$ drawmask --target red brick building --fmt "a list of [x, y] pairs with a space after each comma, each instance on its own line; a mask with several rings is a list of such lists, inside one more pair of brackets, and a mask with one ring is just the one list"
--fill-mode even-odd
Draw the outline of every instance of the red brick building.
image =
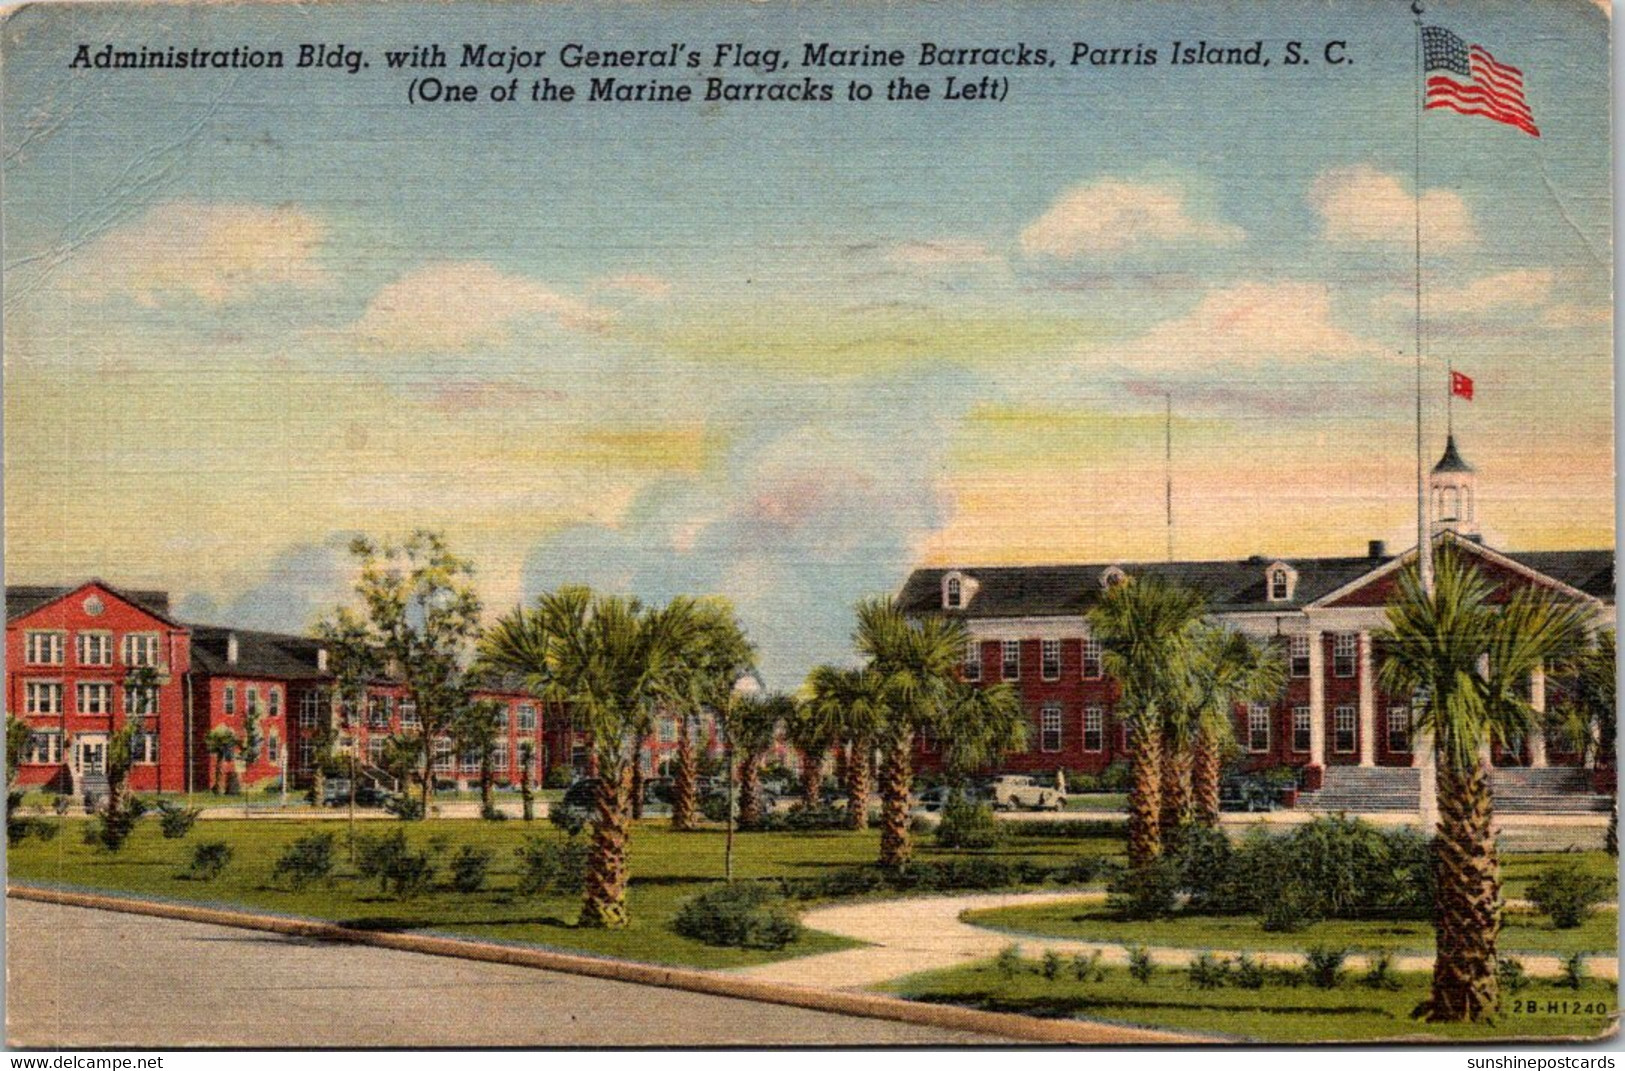
[[[1384, 609], [1403, 567], [1415, 559], [1415, 548], [1396, 557], [1374, 540], [1364, 556], [1328, 558], [1254, 557], [1242, 560], [934, 569], [916, 570], [898, 596], [906, 613], [941, 614], [963, 620], [972, 637], [963, 672], [970, 681], [1014, 683], [1029, 716], [1029, 749], [1000, 763], [1007, 770], [1042, 773], [1063, 769], [1096, 772], [1128, 754], [1125, 730], [1115, 711], [1117, 687], [1102, 671], [1099, 645], [1090, 639], [1086, 616], [1110, 585], [1137, 576], [1160, 576], [1203, 593], [1212, 619], [1279, 646], [1290, 670], [1287, 685], [1275, 700], [1235, 711], [1235, 733], [1247, 765], [1409, 767], [1422, 761], [1413, 749], [1409, 699], [1385, 694], [1375, 678], [1380, 656], [1371, 637], [1386, 624]], [[1453, 541], [1496, 586], [1497, 601], [1524, 584], [1545, 587], [1593, 607], [1599, 627], [1615, 622], [1613, 550], [1501, 552], [1483, 545], [1477, 528], [1474, 475], [1451, 439], [1430, 480], [1434, 540]], [[1496, 756], [1497, 762], [1538, 767], [1579, 762], [1559, 739], [1537, 735]], [[1532, 701], [1538, 710], [1554, 699], [1542, 674], [1530, 682]], [[927, 769], [936, 763], [934, 740], [919, 741], [917, 759]]]

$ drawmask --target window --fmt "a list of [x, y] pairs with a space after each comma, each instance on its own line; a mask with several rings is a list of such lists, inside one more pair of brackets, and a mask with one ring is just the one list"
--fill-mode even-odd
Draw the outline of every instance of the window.
[[229, 684], [225, 686], [223, 694], [223, 713], [227, 715], [234, 715], [236, 712], [236, 690], [235, 686]]
[[1002, 642], [1002, 678], [1007, 681], [1018, 680], [1020, 675], [1020, 641], [1009, 640]]
[[328, 709], [329, 700], [327, 694], [321, 691], [308, 691], [302, 694], [298, 720], [301, 728], [310, 729], [315, 729], [323, 715], [324, 710]]
[[46, 682], [28, 681], [25, 687], [25, 712], [29, 714], [58, 715], [62, 713], [63, 705], [63, 685], [58, 682]]
[[1104, 710], [1099, 707], [1089, 707], [1084, 711], [1083, 726], [1083, 749], [1087, 752], [1099, 752], [1103, 750], [1104, 736], [1103, 728], [1104, 722]]
[[302, 739], [299, 744], [298, 757], [298, 768], [302, 771], [307, 771], [312, 768], [314, 761], [314, 742], [308, 739]]
[[963, 662], [962, 675], [964, 680], [970, 682], [976, 682], [981, 680], [981, 662], [980, 643], [974, 640], [967, 643]]
[[1310, 638], [1306, 635], [1290, 637], [1289, 647], [1290, 675], [1295, 678], [1304, 678], [1310, 676]]
[[677, 726], [674, 718], [666, 716], [660, 718], [658, 722], [658, 738], [660, 742], [666, 744], [675, 743], [677, 738]]
[[408, 730], [416, 730], [421, 728], [421, 723], [415, 701], [408, 699], [402, 699], [399, 708], [399, 713], [402, 728]]
[[508, 731], [508, 704], [504, 703], [497, 707], [495, 712], [496, 716], [493, 720], [498, 730], [504, 733]]
[[125, 665], [130, 667], [157, 666], [158, 642], [158, 635], [150, 633], [131, 633], [124, 636], [122, 657]]
[[31, 731], [25, 742], [21, 761], [25, 764], [38, 765], [59, 765], [62, 760], [62, 735], [60, 731]]
[[1334, 712], [1334, 750], [1339, 753], [1353, 753], [1356, 747], [1356, 709], [1352, 706], [1338, 706]]
[[1041, 712], [1041, 750], [1045, 752], [1056, 752], [1062, 749], [1062, 709], [1056, 705], [1045, 705]]
[[506, 740], [497, 742], [492, 752], [492, 770], [500, 774], [507, 774], [510, 763], [508, 744]]
[[261, 713], [260, 696], [258, 688], [250, 685], [246, 690], [245, 705], [246, 716], [253, 718], [259, 717]]
[[1270, 601], [1285, 601], [1289, 598], [1290, 586], [1289, 575], [1285, 569], [1276, 569], [1271, 571], [1270, 578]]
[[106, 715], [112, 713], [112, 687], [110, 683], [81, 683], [77, 685], [76, 713], [84, 715]]
[[1386, 722], [1387, 744], [1389, 752], [1409, 752], [1411, 747], [1412, 713], [1409, 705], [1393, 705], [1388, 709]]
[[957, 609], [962, 607], [962, 581], [956, 577], [950, 577], [946, 583], [945, 607], [949, 609]]
[[376, 768], [382, 768], [384, 761], [384, 755], [386, 744], [386, 738], [376, 736], [369, 739], [367, 749], [367, 763]]
[[1061, 654], [1061, 645], [1059, 640], [1046, 639], [1041, 641], [1041, 672], [1043, 680], [1056, 680], [1060, 677]]
[[453, 749], [450, 740], [436, 739], [434, 746], [434, 771], [439, 772], [450, 772], [453, 768]]
[[1356, 675], [1357, 637], [1352, 633], [1338, 633], [1334, 639], [1334, 675], [1339, 678], [1351, 678]]
[[460, 757], [462, 769], [466, 772], [476, 771], [480, 768], [481, 750], [477, 747], [468, 747], [463, 750]]
[[112, 636], [104, 632], [80, 632], [77, 637], [77, 662], [82, 665], [103, 666], [112, 664]]
[[368, 708], [368, 728], [388, 728], [390, 723], [393, 709], [393, 700], [391, 696], [383, 695], [377, 695], [369, 697]]
[[270, 733], [267, 738], [267, 761], [274, 765], [281, 765], [281, 744], [280, 737], [274, 733]]
[[534, 731], [536, 727], [536, 708], [530, 704], [520, 704], [518, 708], [518, 730], [523, 731]]
[[268, 713], [271, 718], [276, 718], [281, 716], [282, 712], [282, 693], [280, 688], [268, 688], [267, 694], [268, 708]]
[[64, 660], [65, 633], [60, 632], [30, 631], [26, 633], [25, 662], [31, 665], [62, 665]]
[[1103, 675], [1103, 652], [1101, 643], [1094, 639], [1084, 639], [1082, 646], [1082, 676], [1086, 679], [1100, 679]]
[[157, 715], [159, 711], [159, 689], [155, 686], [125, 685], [124, 690], [124, 702], [125, 712], [128, 717], [143, 717]]
[[1311, 748], [1311, 708], [1307, 706], [1294, 706], [1292, 713], [1292, 747], [1295, 752], [1309, 752]]
[[152, 731], [146, 731], [134, 735], [132, 742], [132, 760], [135, 764], [152, 765], [157, 764], [159, 760], [159, 738], [157, 733]]
[[1264, 753], [1270, 750], [1270, 734], [1271, 710], [1266, 704], [1252, 704], [1248, 711], [1248, 750], [1255, 753]]

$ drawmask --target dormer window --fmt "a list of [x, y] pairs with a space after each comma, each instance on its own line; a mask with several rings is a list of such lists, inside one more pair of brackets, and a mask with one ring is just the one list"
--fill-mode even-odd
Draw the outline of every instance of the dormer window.
[[1112, 566], [1104, 570], [1101, 576], [1100, 583], [1103, 589], [1108, 590], [1127, 582], [1128, 576], [1120, 567]]
[[970, 577], [959, 571], [946, 573], [941, 582], [941, 605], [946, 610], [961, 610], [966, 608], [975, 596], [978, 586], [974, 578]]
[[1285, 602], [1293, 599], [1297, 578], [1296, 571], [1283, 562], [1276, 562], [1268, 567], [1266, 571], [1267, 595], [1269, 602]]
[[946, 581], [945, 607], [949, 609], [959, 609], [962, 605], [962, 581], [956, 577], [951, 577]]

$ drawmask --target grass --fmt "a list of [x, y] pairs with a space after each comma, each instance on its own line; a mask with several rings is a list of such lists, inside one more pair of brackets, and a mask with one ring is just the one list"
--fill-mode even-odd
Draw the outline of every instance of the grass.
[[[1314, 923], [1292, 933], [1266, 931], [1255, 916], [1181, 916], [1158, 920], [1124, 920], [1105, 903], [1058, 902], [1039, 905], [966, 912], [965, 922], [1014, 934], [1048, 936], [1095, 942], [1217, 950], [1301, 950], [1312, 945], [1431, 954], [1435, 936], [1429, 920], [1329, 921]], [[1617, 946], [1617, 913], [1602, 909], [1576, 929], [1556, 930], [1544, 916], [1524, 911], [1506, 912], [1498, 947], [1511, 954], [1528, 953], [1569, 954], [1576, 952], [1613, 954]]]
[[1361, 984], [1353, 971], [1338, 988], [1289, 987], [1273, 982], [1258, 990], [1231, 988], [1200, 990], [1191, 984], [1184, 969], [1160, 968], [1147, 985], [1131, 979], [1125, 968], [1106, 968], [1101, 981], [1076, 982], [1067, 963], [1056, 980], [1045, 980], [1028, 959], [1009, 977], [989, 962], [912, 976], [884, 986], [884, 991], [921, 1001], [1052, 1018], [1074, 1017], [1167, 1028], [1255, 1042], [1373, 1041], [1418, 1038], [1490, 1040], [1514, 1037], [1597, 1037], [1610, 1030], [1616, 995], [1613, 984], [1588, 979], [1578, 991], [1538, 982], [1508, 997], [1500, 1021], [1490, 1025], [1426, 1024], [1409, 1017], [1427, 993], [1427, 974], [1398, 974], [1398, 990], [1374, 989]]
[[1126, 810], [1128, 796], [1124, 793], [1091, 793], [1079, 795], [1069, 795], [1066, 810], [1070, 812], [1121, 812]]
[[1578, 852], [1529, 852], [1501, 854], [1503, 894], [1506, 898], [1528, 898], [1529, 888], [1544, 871], [1555, 865], [1576, 864], [1583, 873], [1603, 879], [1607, 885], [1606, 899], [1613, 900], [1617, 898], [1617, 881], [1618, 861], [1601, 850]]
[[[122, 853], [100, 853], [80, 842], [81, 822], [64, 822], [62, 833], [50, 842], [30, 840], [9, 850], [9, 876], [16, 880], [43, 882], [144, 897], [229, 904], [380, 929], [425, 930], [544, 946], [641, 961], [715, 968], [735, 967], [850, 947], [852, 941], [808, 931], [800, 941], [779, 952], [711, 947], [675, 934], [668, 925], [680, 902], [723, 880], [724, 836], [720, 829], [676, 835], [657, 820], [638, 824], [630, 848], [630, 926], [618, 932], [576, 928], [579, 897], [520, 898], [515, 895], [515, 849], [529, 833], [555, 839], [561, 835], [547, 823], [436, 820], [402, 825], [415, 847], [434, 837], [445, 839], [447, 856], [466, 843], [494, 851], [489, 891], [464, 895], [442, 888], [405, 901], [379, 894], [376, 883], [361, 880], [347, 864], [345, 824], [272, 820], [202, 822], [183, 840], [163, 840], [155, 821], [143, 820]], [[878, 852], [878, 832], [751, 833], [735, 836], [735, 875], [742, 878], [814, 877], [833, 868], [872, 864]], [[286, 845], [301, 836], [324, 830], [337, 834], [340, 866], [331, 887], [293, 891], [271, 884], [271, 870]], [[1119, 841], [1027, 841], [1007, 854], [1059, 864], [1080, 855], [1120, 851]], [[221, 877], [205, 884], [181, 876], [195, 842], [222, 840], [234, 847], [234, 860]], [[916, 837], [916, 857], [924, 862], [962, 854], [937, 850], [926, 836]], [[396, 822], [366, 822], [362, 834], [392, 832]]]

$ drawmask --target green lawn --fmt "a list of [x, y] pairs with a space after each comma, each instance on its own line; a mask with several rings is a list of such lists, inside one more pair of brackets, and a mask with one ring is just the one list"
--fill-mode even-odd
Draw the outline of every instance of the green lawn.
[[1556, 864], [1576, 864], [1583, 872], [1603, 879], [1607, 884], [1606, 900], [1617, 899], [1617, 881], [1618, 861], [1602, 851], [1564, 852], [1503, 852], [1499, 855], [1502, 866], [1503, 896], [1507, 898], [1527, 898], [1529, 888], [1542, 872]]
[[1288, 987], [1273, 980], [1262, 989], [1196, 989], [1182, 969], [1160, 968], [1147, 985], [1133, 980], [1124, 968], [1107, 968], [1104, 980], [1078, 983], [1064, 967], [1057, 980], [1045, 980], [1030, 960], [1011, 978], [985, 963], [913, 976], [883, 987], [884, 991], [923, 1001], [1052, 1018], [1075, 1017], [1173, 1029], [1259, 1042], [1367, 1041], [1418, 1038], [1489, 1040], [1523, 1036], [1598, 1036], [1609, 1030], [1616, 994], [1612, 983], [1587, 980], [1578, 991], [1539, 982], [1508, 996], [1500, 1022], [1485, 1026], [1430, 1025], [1411, 1019], [1409, 1014], [1426, 995], [1429, 978], [1421, 974], [1400, 975], [1398, 991], [1364, 986], [1353, 971], [1338, 988]]
[[[1014, 934], [1040, 935], [1106, 943], [1225, 950], [1273, 950], [1302, 951], [1313, 946], [1432, 953], [1434, 936], [1430, 921], [1328, 921], [1311, 924], [1294, 933], [1266, 932], [1256, 917], [1187, 916], [1161, 920], [1125, 921], [1104, 903], [1062, 903], [966, 912], [964, 921]], [[1579, 928], [1557, 931], [1544, 916], [1523, 912], [1507, 912], [1498, 946], [1505, 953], [1613, 953], [1617, 946], [1617, 916], [1613, 910], [1598, 911]]]
[[[143, 820], [122, 853], [101, 853], [80, 843], [81, 821], [62, 822], [62, 833], [51, 842], [29, 840], [9, 850], [10, 878], [149, 897], [231, 904], [382, 929], [425, 929], [497, 940], [529, 943], [641, 961], [711, 967], [738, 966], [849, 947], [846, 940], [808, 931], [801, 941], [780, 952], [715, 948], [674, 934], [667, 925], [680, 902], [722, 880], [725, 839], [720, 829], [675, 835], [658, 820], [640, 823], [630, 848], [632, 925], [614, 932], [575, 928], [578, 898], [518, 899], [512, 892], [516, 878], [514, 849], [529, 833], [555, 839], [560, 836], [548, 823], [435, 820], [405, 825], [414, 846], [443, 837], [449, 854], [464, 843], [495, 850], [489, 891], [464, 895], [443, 887], [406, 902], [379, 893], [375, 883], [362, 881], [346, 863], [346, 823], [262, 820], [199, 822], [185, 840], [163, 840], [155, 820]], [[868, 832], [753, 833], [736, 835], [735, 873], [738, 878], [814, 877], [833, 868], [873, 863], [878, 851], [878, 833]], [[332, 887], [296, 892], [271, 885], [271, 870], [286, 845], [300, 836], [325, 830], [337, 834], [341, 864]], [[1002, 854], [1058, 865], [1074, 857], [1120, 851], [1119, 840], [1026, 841]], [[206, 884], [180, 876], [195, 842], [221, 840], [233, 846], [235, 858], [222, 877]], [[931, 848], [928, 837], [919, 837], [915, 857], [929, 861], [957, 856]], [[367, 822], [359, 828], [362, 834], [387, 833], [398, 827], [392, 822]]]
[[1070, 812], [1126, 812], [1127, 798], [1126, 793], [1090, 793], [1081, 795], [1069, 795], [1066, 810]]

